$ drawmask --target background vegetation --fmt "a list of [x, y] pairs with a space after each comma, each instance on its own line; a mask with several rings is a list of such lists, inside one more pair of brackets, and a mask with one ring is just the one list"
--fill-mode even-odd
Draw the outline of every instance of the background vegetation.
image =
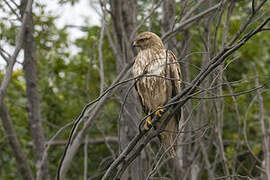
[[[13, 51], [9, 52], [3, 47], [17, 47], [19, 34], [24, 25], [25, 28], [21, 53], [18, 57], [5, 93], [1, 94], [0, 163], [0, 179], [53, 179], [57, 174], [59, 163], [64, 151], [72, 126], [66, 126], [78, 117], [86, 104], [96, 99], [118, 78], [122, 81], [130, 77], [128, 70], [121, 74], [133, 59], [137, 52], [129, 46], [138, 32], [151, 31], [163, 37], [166, 46], [174, 51], [179, 60], [184, 81], [183, 87], [188, 87], [192, 81], [220, 51], [227, 47], [233, 46], [248, 33], [255, 29], [270, 16], [270, 2], [245, 0], [241, 1], [212, 0], [189, 1], [165, 0], [139, 1], [131, 0], [90, 2], [101, 6], [101, 26], [92, 26], [76, 27], [85, 33], [83, 37], [70, 41], [68, 29], [73, 27], [56, 28], [57, 17], [45, 13], [43, 1], [33, 1], [32, 7], [35, 13], [26, 13], [28, 0], [5, 0], [0, 2], [0, 8], [4, 15], [0, 21], [0, 64], [5, 64], [5, 68], [0, 69], [0, 80], [2, 84], [12, 63]], [[219, 66], [209, 74], [195, 91], [204, 90], [187, 101], [183, 107], [186, 121], [180, 141], [178, 157], [174, 160], [161, 156], [158, 139], [153, 139], [142, 151], [121, 177], [121, 179], [228, 179], [270, 179], [270, 96], [269, 92], [270, 68], [270, 35], [268, 22], [263, 31], [255, 35], [244, 45], [235, 51]], [[132, 90], [125, 103], [124, 98], [132, 81], [121, 86], [107, 97], [99, 109], [97, 103], [90, 107], [85, 113], [74, 139], [83, 134], [78, 147], [73, 155], [66, 153], [70, 160], [64, 161], [63, 179], [101, 179], [110, 165], [138, 132], [138, 126], [143, 117], [136, 95]], [[216, 6], [220, 4], [217, 8], [189, 23], [183, 24], [189, 19]], [[5, 125], [8, 118], [16, 134], [10, 134]], [[59, 4], [70, 3], [76, 6], [77, 0], [59, 1]], [[12, 137], [18, 140], [20, 147], [12, 145]], [[17, 153], [26, 157], [22, 165]], [[61, 129], [62, 130], [53, 141], [48, 141]], [[79, 52], [72, 54], [70, 50], [75, 47]], [[113, 179], [117, 171], [115, 169], [109, 179]], [[26, 25], [23, 20], [23, 15], [28, 16]], [[47, 156], [42, 157], [49, 144]], [[29, 168], [28, 174], [20, 165]], [[231, 40], [243, 29], [235, 41]], [[38, 70], [32, 73], [27, 68]], [[34, 129], [41, 124], [41, 130]], [[170, 38], [166, 38], [166, 34], [170, 33]], [[13, 149], [20, 148], [20, 153]], [[31, 117], [37, 112], [36, 118]], [[123, 103], [126, 108], [120, 108]], [[1, 85], [1, 91], [5, 89]], [[88, 123], [89, 118], [93, 120]]]

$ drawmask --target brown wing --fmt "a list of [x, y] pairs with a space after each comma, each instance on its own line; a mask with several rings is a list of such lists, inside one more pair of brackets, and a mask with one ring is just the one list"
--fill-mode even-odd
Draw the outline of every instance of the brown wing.
[[170, 60], [170, 64], [169, 67], [170, 71], [169, 72], [169, 77], [173, 79], [175, 79], [171, 81], [173, 87], [172, 88], [172, 97], [173, 97], [180, 93], [181, 91], [181, 81], [182, 83], [181, 74], [180, 67], [178, 62], [175, 56], [172, 51], [168, 50], [168, 56]]
[[[178, 94], [181, 92], [181, 85], [182, 81], [181, 76], [181, 72], [179, 64], [173, 52], [169, 50], [168, 51], [168, 56], [170, 60], [169, 71], [169, 77], [173, 79], [172, 81], [171, 79], [172, 89], [172, 97], [176, 96]], [[177, 128], [177, 130], [179, 126], [179, 122], [182, 114], [182, 110], [180, 109], [178, 113], [176, 113], [175, 120], [176, 122]]]
[[[144, 74], [145, 68], [147, 65], [147, 54], [143, 53], [140, 52], [137, 56], [134, 63], [133, 67], [133, 71], [132, 72], [134, 77], [137, 77], [143, 74]], [[146, 95], [142, 93], [146, 91], [145, 90], [146, 85], [140, 81], [143, 79], [139, 78], [141, 79], [137, 79], [135, 83], [135, 90], [136, 90], [141, 104], [144, 112], [145, 112], [147, 115], [149, 111], [149, 107], [147, 107], [145, 103], [148, 99], [148, 96], [144, 96]]]
[[[169, 99], [173, 97], [181, 91], [181, 78], [179, 65], [172, 51], [163, 50], [159, 52], [154, 52], [150, 51], [140, 52], [135, 61], [133, 68], [133, 74], [135, 77], [143, 74], [144, 70], [149, 74], [161, 76], [165, 76], [174, 79], [172, 80], [168, 80], [153, 76], [154, 77], [140, 78], [136, 83], [136, 89], [138, 93], [141, 103], [145, 112], [149, 114], [149, 111], [155, 110], [159, 106], [163, 106], [167, 101]], [[167, 66], [163, 65], [167, 64]]]
[[138, 82], [136, 82], [135, 86], [135, 90], [136, 90], [141, 104], [142, 106], [142, 108], [145, 114], [147, 114], [149, 110], [147, 108], [144, 104], [143, 101], [143, 97], [138, 89], [137, 85], [138, 87]]

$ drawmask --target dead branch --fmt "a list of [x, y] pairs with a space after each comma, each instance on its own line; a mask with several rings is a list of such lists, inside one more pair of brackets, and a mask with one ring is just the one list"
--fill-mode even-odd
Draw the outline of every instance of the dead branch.
[[[96, 145], [100, 144], [104, 144], [106, 140], [107, 143], [118, 143], [118, 141], [117, 137], [111, 136], [105, 136], [107, 137], [98, 138], [90, 139], [92, 138], [87, 138], [87, 143], [90, 144]], [[67, 144], [69, 142], [66, 140], [55, 140], [51, 141], [47, 141], [46, 143], [46, 146], [62, 146]], [[27, 142], [27, 146], [33, 146], [33, 142], [29, 142], [28, 144]], [[82, 143], [85, 144], [85, 141]]]
[[1, 112], [0, 114], [5, 133], [8, 137], [10, 146], [11, 146], [15, 157], [17, 166], [19, 171], [24, 178], [29, 180], [33, 179], [33, 176], [28, 162], [25, 155], [19, 142], [10, 117], [7, 109], [5, 106], [4, 102], [4, 98], [9, 82], [10, 81], [13, 69], [15, 63], [18, 55], [23, 45], [23, 41], [25, 34], [26, 26], [30, 18], [32, 5], [33, 1], [32, 0], [28, 0], [22, 20], [22, 24], [17, 37], [16, 38], [16, 44], [15, 49], [13, 53], [8, 60], [8, 66], [3, 81], [1, 82], [0, 93], [0, 102]]
[[102, 53], [103, 55], [102, 51], [102, 47], [104, 39], [104, 33], [105, 25], [105, 21], [106, 20], [102, 19], [102, 25], [100, 33], [100, 36], [98, 48], [99, 62], [99, 66], [100, 82], [100, 93], [101, 95], [104, 90], [105, 81], [103, 80], [105, 79], [104, 76], [103, 58]]
[[7, 1], [8, 0], [3, 0], [5, 3], [16, 17], [17, 17], [18, 20], [21, 20], [21, 18], [16, 11]]
[[7, 65], [9, 64], [9, 60], [10, 56], [4, 49], [0, 47], [0, 54], [1, 56], [5, 61]]
[[30, 17], [31, 13], [31, 9], [33, 1], [34, 0], [29, 0], [28, 2], [27, 0], [27, 5], [25, 11], [23, 15], [22, 24], [17, 37], [16, 38], [16, 44], [15, 49], [9, 60], [8, 59], [9, 64], [7, 68], [6, 73], [2, 82], [1, 81], [0, 94], [0, 102], [4, 102], [3, 101], [6, 91], [6, 89], [11, 78], [12, 73], [14, 65], [16, 61], [16, 59], [19, 53], [22, 48], [26, 25]]
[[174, 36], [182, 30], [183, 28], [184, 27], [189, 24], [199, 19], [212, 12], [216, 10], [220, 7], [222, 3], [218, 3], [218, 4], [198, 14], [186, 20], [183, 20], [180, 24], [176, 26], [175, 30], [171, 31], [170, 31], [162, 36], [162, 38], [163, 42], [167, 42], [170, 38]]
[[149, 19], [156, 10], [157, 9], [158, 9], [161, 4], [163, 0], [159, 0], [159, 1], [155, 7], [153, 7], [149, 13], [143, 20], [133, 31], [131, 34], [130, 38], [132, 41], [135, 37], [135, 35], [137, 32], [146, 21], [148, 19]]
[[[267, 24], [270, 19], [269, 17], [254, 30], [244, 36], [239, 42], [234, 45], [229, 47], [227, 46], [211, 60], [205, 68], [205, 69], [201, 71], [191, 83], [191, 85], [187, 87], [179, 94], [170, 100], [167, 104], [172, 103], [176, 101], [180, 101], [172, 110], [170, 114], [166, 120], [170, 119], [173, 114], [177, 112], [190, 98], [188, 95], [192, 94], [204, 79], [215, 69], [229, 56], [234, 52], [244, 45], [249, 39], [261, 31], [262, 28]], [[137, 144], [142, 137], [146, 134], [146, 130], [143, 129], [135, 136], [129, 144], [123, 151], [115, 160], [107, 170], [102, 179], [105, 180], [109, 178], [116, 167], [117, 167], [122, 163], [129, 165], [136, 157], [143, 148], [153, 137], [158, 135], [155, 133], [148, 135], [144, 143], [139, 146], [136, 150], [134, 154], [128, 157], [130, 153]], [[157, 122], [158, 118], [155, 116], [152, 120], [153, 126]], [[163, 125], [166, 125], [166, 121], [165, 121]], [[165, 110], [169, 110], [166, 107]], [[128, 158], [128, 162], [127, 159], [125, 159]]]
[[[109, 88], [95, 100], [86, 105], [83, 109], [81, 113], [74, 123], [67, 143], [62, 157], [59, 163], [57, 177], [57, 179], [64, 178], [63, 176], [65, 175], [70, 165], [70, 162], [77, 151], [79, 147], [79, 146], [82, 142], [83, 138], [84, 135], [92, 124], [94, 120], [97, 116], [101, 108], [114, 91], [116, 91], [119, 86], [120, 85], [125, 83], [131, 81], [130, 79], [122, 81], [121, 80], [126, 78], [128, 75], [127, 71], [128, 72], [133, 63], [129, 63], [131, 64], [127, 64], [125, 68], [119, 74], [115, 80]], [[78, 126], [83, 119], [87, 120], [86, 121], [86, 126], [79, 132], [74, 141], [73, 140], [75, 133], [76, 135], [76, 130]], [[94, 106], [92, 108], [92, 105], [96, 105]], [[66, 157], [67, 155], [68, 153], [68, 157]], [[71, 144], [72, 141], [72, 146]], [[64, 167], [61, 166], [63, 165]]]
[[[262, 143], [264, 155], [264, 163], [265, 175], [265, 179], [270, 179], [270, 139], [266, 132], [267, 132], [266, 126], [264, 120], [264, 108], [263, 97], [261, 92], [262, 91], [258, 89], [256, 92], [257, 92], [257, 97], [259, 104], [259, 122], [261, 127], [262, 139]], [[255, 77], [256, 75], [257, 77], [257, 72], [256, 68], [254, 64], [252, 64]], [[255, 78], [255, 84], [256, 86], [260, 85], [259, 82], [259, 77]]]
[[33, 180], [34, 178], [30, 168], [29, 163], [21, 145], [20, 144], [17, 138], [16, 132], [13, 125], [12, 121], [6, 106], [3, 101], [2, 103], [1, 101], [0, 108], [0, 116], [5, 134], [7, 137], [13, 153], [15, 158], [17, 167], [19, 172], [25, 180]]
[[[101, 132], [102, 135], [104, 140], [104, 144], [105, 144], [108, 150], [109, 150], [112, 155], [113, 159], [117, 158], [116, 157], [116, 155], [114, 151], [108, 142], [108, 140], [106, 139], [108, 139], [105, 134], [104, 130], [100, 127], [99, 127], [97, 123], [96, 124], [97, 129]], [[119, 144], [119, 139], [118, 142]]]
[[243, 128], [243, 133], [245, 142], [248, 149], [253, 158], [261, 164], [262, 163], [260, 159], [255, 155], [251, 147], [250, 147], [247, 135], [247, 120], [248, 114], [250, 111], [250, 109], [254, 103], [256, 99], [256, 97], [255, 95], [248, 106], [247, 111], [245, 115]]

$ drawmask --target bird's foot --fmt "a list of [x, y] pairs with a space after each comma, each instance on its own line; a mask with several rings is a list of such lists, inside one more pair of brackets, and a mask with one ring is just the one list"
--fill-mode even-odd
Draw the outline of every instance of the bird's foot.
[[161, 117], [163, 113], [164, 112], [166, 112], [160, 107], [158, 107], [158, 109], [155, 113], [156, 116]]
[[144, 125], [145, 130], [149, 130], [149, 127], [147, 126], [152, 125], [151, 121], [151, 117], [149, 115], [149, 118], [148, 116]]

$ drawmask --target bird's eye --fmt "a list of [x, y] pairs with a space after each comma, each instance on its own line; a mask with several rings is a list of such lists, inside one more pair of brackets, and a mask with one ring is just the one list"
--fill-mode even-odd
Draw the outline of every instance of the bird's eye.
[[143, 42], [147, 39], [147, 38], [143, 38], [138, 41]]

